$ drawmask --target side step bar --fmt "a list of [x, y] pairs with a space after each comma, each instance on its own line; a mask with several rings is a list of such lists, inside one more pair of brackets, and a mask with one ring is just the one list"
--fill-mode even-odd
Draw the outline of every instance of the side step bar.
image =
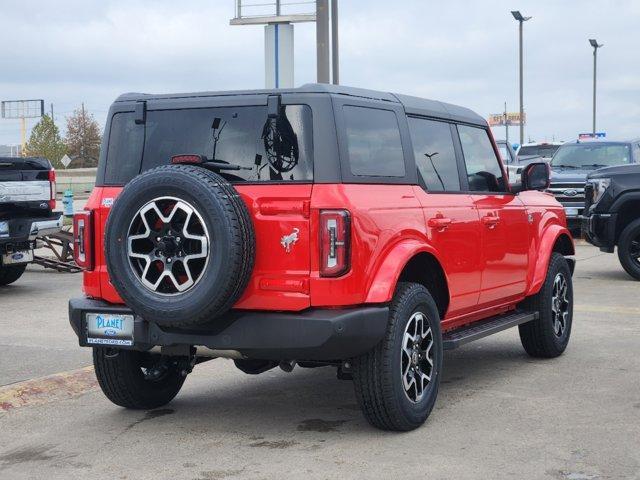
[[506, 329], [537, 319], [539, 315], [538, 312], [533, 312], [518, 310], [483, 320], [443, 333], [443, 350], [452, 350], [472, 341], [494, 334]]

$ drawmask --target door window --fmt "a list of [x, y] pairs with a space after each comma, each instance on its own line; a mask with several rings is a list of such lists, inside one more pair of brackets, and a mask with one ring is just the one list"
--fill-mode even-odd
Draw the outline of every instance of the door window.
[[428, 191], [460, 191], [460, 181], [458, 168], [450, 125], [443, 122], [411, 117], [408, 120], [418, 173], [422, 178]]
[[395, 177], [405, 177], [404, 159], [398, 122], [394, 111], [362, 107], [350, 106], [344, 106], [343, 109], [346, 126], [347, 149], [351, 174], [358, 176]]
[[506, 184], [501, 167], [487, 132], [485, 129], [463, 125], [457, 125], [458, 130], [468, 177], [469, 190], [479, 192], [506, 192]]

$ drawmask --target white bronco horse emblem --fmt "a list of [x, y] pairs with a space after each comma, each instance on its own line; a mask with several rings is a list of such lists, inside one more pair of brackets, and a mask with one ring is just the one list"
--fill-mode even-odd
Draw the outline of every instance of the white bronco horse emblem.
[[294, 228], [292, 233], [287, 235], [284, 235], [281, 239], [280, 243], [284, 248], [287, 253], [291, 253], [291, 246], [295, 244], [298, 240], [298, 236], [299, 230], [298, 228]]

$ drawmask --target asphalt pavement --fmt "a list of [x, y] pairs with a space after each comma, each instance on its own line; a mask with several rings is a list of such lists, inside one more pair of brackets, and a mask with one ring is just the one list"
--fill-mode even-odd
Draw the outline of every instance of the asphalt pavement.
[[424, 426], [410, 433], [380, 432], [367, 425], [357, 406], [351, 382], [336, 380], [334, 368], [296, 369], [290, 374], [275, 369], [258, 376], [244, 375], [229, 360], [216, 360], [197, 366], [177, 398], [166, 407], [151, 411], [128, 411], [110, 404], [97, 388], [92, 375], [89, 350], [79, 348], [67, 321], [66, 298], [80, 294], [81, 275], [54, 273], [33, 265], [18, 283], [0, 291], [0, 408], [0, 458], [0, 479], [233, 479], [294, 478], [317, 479], [376, 478], [485, 479], [640, 479], [640, 284], [626, 276], [614, 255], [604, 254], [586, 244], [579, 244], [574, 282], [576, 302], [572, 339], [564, 356], [551, 360], [531, 359], [523, 352], [515, 328], [446, 353], [440, 394], [432, 415]]

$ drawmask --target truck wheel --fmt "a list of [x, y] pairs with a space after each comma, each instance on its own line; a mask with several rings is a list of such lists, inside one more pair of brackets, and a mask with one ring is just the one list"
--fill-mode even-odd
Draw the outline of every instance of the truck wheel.
[[532, 357], [549, 358], [557, 357], [563, 353], [569, 341], [571, 331], [573, 311], [573, 290], [571, 272], [567, 261], [561, 254], [554, 252], [551, 257], [545, 281], [540, 291], [521, 303], [522, 308], [531, 311], [537, 311], [539, 315], [538, 319], [519, 325], [519, 331], [521, 342], [526, 352]]
[[160, 407], [170, 402], [180, 390], [185, 380], [182, 370], [177, 363], [179, 357], [170, 357], [130, 350], [97, 347], [92, 350], [95, 373], [99, 384], [106, 397], [115, 404], [129, 409], [151, 409]]
[[637, 280], [640, 280], [640, 219], [637, 219], [629, 224], [621, 233], [618, 244], [618, 254], [619, 260], [625, 271], [632, 277]]
[[383, 430], [406, 431], [417, 428], [424, 423], [434, 406], [437, 395], [442, 367], [442, 343], [439, 314], [435, 302], [424, 286], [413, 283], [399, 283], [391, 306], [386, 336], [374, 349], [353, 360], [353, 377], [356, 396], [366, 419], [372, 425]]
[[115, 202], [108, 218], [105, 234], [105, 252], [108, 271], [113, 286], [128, 306], [144, 319], [162, 326], [187, 326], [209, 321], [229, 310], [245, 290], [254, 265], [255, 251], [255, 234], [247, 208], [237, 191], [222, 177], [204, 168], [184, 165], [168, 165], [147, 171], [130, 181]]
[[5, 286], [10, 284], [18, 280], [22, 276], [26, 269], [26, 264], [18, 265], [0, 266], [0, 286]]

